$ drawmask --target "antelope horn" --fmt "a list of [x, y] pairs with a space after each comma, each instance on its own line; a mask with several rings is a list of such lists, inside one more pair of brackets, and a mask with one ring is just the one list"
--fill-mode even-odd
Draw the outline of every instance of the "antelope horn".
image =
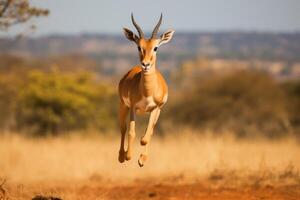
[[140, 38], [144, 38], [144, 34], [142, 30], [139, 25], [138, 25], [134, 19], [133, 14], [132, 12], [131, 15], [132, 22], [137, 30], [139, 34], [139, 35]]
[[152, 33], [152, 34], [151, 38], [155, 38], [156, 37], [160, 26], [162, 21], [162, 12], [159, 20]]

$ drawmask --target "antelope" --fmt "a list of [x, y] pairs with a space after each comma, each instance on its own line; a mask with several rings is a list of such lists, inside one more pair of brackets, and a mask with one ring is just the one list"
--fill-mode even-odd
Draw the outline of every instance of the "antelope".
[[[152, 33], [151, 38], [147, 39], [139, 25], [136, 22], [132, 13], [131, 18], [133, 24], [138, 32], [138, 36], [127, 28], [123, 28], [123, 32], [128, 40], [132, 41], [137, 45], [139, 54], [140, 64], [134, 67], [125, 74], [119, 83], [119, 94], [120, 100], [119, 117], [121, 137], [121, 141], [118, 160], [121, 164], [126, 160], [130, 160], [132, 155], [132, 147], [135, 136], [135, 124], [136, 114], [141, 114], [150, 113], [149, 121], [144, 135], [140, 141], [141, 145], [145, 146], [145, 151], [141, 153], [138, 162], [139, 166], [142, 167], [147, 159], [148, 155], [148, 146], [152, 136], [155, 125], [157, 123], [161, 110], [161, 109], [166, 102], [168, 97], [168, 88], [166, 82], [160, 72], [156, 68], [156, 55], [159, 46], [170, 41], [175, 31], [171, 30], [167, 31], [158, 38], [157, 34], [162, 21], [162, 13], [159, 20]], [[126, 122], [128, 113], [130, 118], [129, 122], [127, 151], [124, 150], [125, 137], [127, 129], [127, 125]]]

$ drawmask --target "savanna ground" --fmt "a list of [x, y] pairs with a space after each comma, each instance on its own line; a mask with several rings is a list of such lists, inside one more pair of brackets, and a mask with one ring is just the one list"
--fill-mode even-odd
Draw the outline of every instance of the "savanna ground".
[[80, 199], [171, 199], [176, 200], [191, 199], [221, 199], [225, 200], [234, 199], [289, 199], [293, 200], [300, 199], [300, 144], [293, 138], [289, 138], [274, 140], [258, 139], [238, 140], [228, 134], [216, 137], [209, 133], [197, 136], [188, 130], [182, 130], [182, 134], [174, 133], [164, 137], [154, 136], [150, 146], [150, 157], [146, 164], [143, 168], [138, 167], [137, 159], [142, 149], [137, 138], [134, 150], [135, 153], [132, 160], [123, 164], [118, 163], [117, 159], [119, 144], [119, 138], [114, 135], [101, 136], [93, 134], [86, 136], [75, 134], [58, 137], [40, 138], [30, 138], [12, 134], [2, 134], [0, 141], [0, 177], [4, 182], [0, 189], [0, 199], [31, 199], [37, 195], [49, 196], [75, 200]]

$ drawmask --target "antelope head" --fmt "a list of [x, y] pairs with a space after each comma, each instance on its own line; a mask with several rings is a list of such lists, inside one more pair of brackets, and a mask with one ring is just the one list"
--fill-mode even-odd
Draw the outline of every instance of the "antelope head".
[[136, 22], [133, 16], [133, 14], [131, 14], [131, 19], [133, 24], [137, 30], [138, 34], [138, 36], [130, 30], [126, 28], [122, 28], [125, 35], [125, 37], [131, 41], [135, 42], [138, 48], [140, 61], [141, 63], [142, 70], [145, 72], [149, 72], [155, 70], [156, 54], [159, 47], [161, 45], [170, 41], [172, 37], [174, 32], [173, 30], [169, 30], [163, 34], [159, 37], [157, 37], [158, 31], [162, 21], [162, 13], [159, 20], [153, 31], [151, 36], [148, 40], [145, 36], [142, 30], [138, 24]]

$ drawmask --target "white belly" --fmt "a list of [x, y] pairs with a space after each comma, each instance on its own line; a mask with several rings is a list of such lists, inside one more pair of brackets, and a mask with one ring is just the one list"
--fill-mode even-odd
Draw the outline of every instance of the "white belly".
[[153, 109], [153, 108], [157, 107], [156, 102], [155, 104], [154, 100], [152, 96], [150, 97], [144, 97], [138, 102], [137, 102], [135, 106], [136, 110], [142, 112], [146, 112]]
[[[158, 106], [157, 105], [154, 100], [152, 96], [150, 97], [143, 97], [140, 101], [135, 104], [135, 108], [138, 113], [144, 113], [150, 111], [154, 108]], [[127, 107], [131, 107], [131, 103], [129, 97], [123, 97], [123, 100], [125, 104]], [[163, 104], [166, 103], [168, 97], [167, 93], [163, 98]]]

